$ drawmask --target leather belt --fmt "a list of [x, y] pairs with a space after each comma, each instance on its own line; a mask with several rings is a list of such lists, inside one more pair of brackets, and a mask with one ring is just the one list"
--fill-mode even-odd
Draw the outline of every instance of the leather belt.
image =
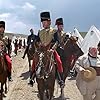
[[100, 67], [94, 67], [95, 71], [96, 69], [97, 75], [98, 76], [100, 76]]

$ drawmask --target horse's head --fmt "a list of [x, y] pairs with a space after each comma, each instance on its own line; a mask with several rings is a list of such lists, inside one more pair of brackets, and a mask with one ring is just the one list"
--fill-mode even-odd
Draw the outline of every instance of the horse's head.
[[65, 43], [64, 47], [64, 51], [65, 55], [70, 56], [71, 55], [75, 55], [77, 58], [83, 55], [83, 51], [81, 49], [77, 44], [78, 38], [76, 37], [71, 36]]
[[2, 41], [0, 41], [0, 75], [3, 74], [4, 70], [5, 72], [7, 68], [6, 69], [6, 64], [4, 56], [4, 42]]
[[4, 42], [0, 40], [0, 58], [3, 54], [4, 48]]
[[38, 77], [39, 76], [43, 78], [44, 77], [50, 76], [49, 75], [52, 71], [54, 63], [53, 52], [48, 50], [49, 51], [39, 52], [38, 53], [38, 60], [36, 73]]

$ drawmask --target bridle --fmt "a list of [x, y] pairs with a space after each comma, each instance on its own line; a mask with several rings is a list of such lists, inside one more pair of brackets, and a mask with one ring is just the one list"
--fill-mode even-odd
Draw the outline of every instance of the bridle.
[[[45, 65], [43, 61], [44, 56], [45, 58], [45, 53], [50, 51], [46, 51], [44, 52], [38, 52], [39, 60], [36, 66], [36, 76], [39, 78], [43, 78], [44, 79], [49, 77], [51, 72], [52, 72], [53, 67], [54, 63], [54, 59], [53, 52], [51, 52], [49, 65], [47, 64]], [[44, 75], [41, 76], [41, 71], [43, 70]], [[46, 71], [45, 66], [47, 68], [48, 66], [48, 71]], [[49, 56], [48, 53], [47, 56]]]
[[[3, 62], [4, 58], [4, 55], [2, 51], [0, 51], [0, 60], [1, 64], [0, 68], [1, 72], [0, 70], [0, 76], [6, 69], [4, 65], [4, 60]], [[4, 67], [3, 68], [3, 66], [4, 66]]]

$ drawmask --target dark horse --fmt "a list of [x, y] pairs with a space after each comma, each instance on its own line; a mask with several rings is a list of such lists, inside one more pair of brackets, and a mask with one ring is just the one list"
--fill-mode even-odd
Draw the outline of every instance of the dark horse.
[[53, 97], [54, 90], [55, 80], [55, 71], [56, 73], [55, 64], [54, 58], [53, 51], [51, 51], [45, 50], [47, 51], [44, 51], [40, 52], [42, 51], [38, 52], [39, 51], [35, 52], [34, 56], [36, 61], [34, 62], [37, 62], [36, 67], [36, 80], [38, 85], [38, 89], [40, 98], [40, 100], [44, 100], [45, 96], [48, 100], [51, 100]]
[[28, 52], [27, 50], [27, 54], [29, 65], [29, 71], [30, 71], [32, 67], [31, 62], [32, 59], [33, 61], [33, 55], [35, 52], [35, 47], [34, 42], [32, 42], [29, 47]]
[[5, 83], [5, 93], [7, 93], [7, 87], [6, 83], [7, 79], [7, 64], [6, 63], [5, 58], [2, 52], [0, 52], [0, 76], [1, 88], [0, 93], [1, 95], [0, 100], [3, 100], [3, 86]]
[[[64, 83], [69, 73], [71, 68], [73, 67], [75, 62], [79, 57], [83, 55], [83, 51], [81, 49], [77, 44], [77, 41], [74, 39], [76, 38], [71, 36], [69, 39], [67, 39], [63, 46], [63, 48], [57, 48], [57, 51], [61, 58], [63, 69], [64, 70], [63, 75], [63, 77]], [[62, 95], [62, 91], [63, 91], [61, 88], [61, 97]]]

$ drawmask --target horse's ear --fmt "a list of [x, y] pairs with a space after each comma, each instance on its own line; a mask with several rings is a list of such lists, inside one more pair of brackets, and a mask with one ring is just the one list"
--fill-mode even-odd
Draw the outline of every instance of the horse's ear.
[[78, 37], [74, 36], [71, 36], [70, 38], [73, 42], [77, 42], [78, 41]]
[[3, 45], [4, 47], [4, 42], [0, 40], [0, 46], [2, 46]]
[[34, 47], [37, 48], [39, 48], [39, 43], [35, 41], [34, 43]]

